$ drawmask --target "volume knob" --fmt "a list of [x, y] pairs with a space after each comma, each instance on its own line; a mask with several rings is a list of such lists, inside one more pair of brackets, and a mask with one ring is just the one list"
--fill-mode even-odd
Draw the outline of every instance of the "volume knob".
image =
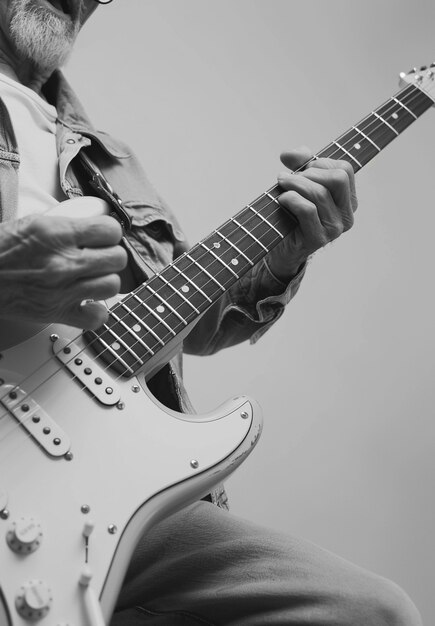
[[28, 554], [38, 549], [42, 540], [42, 530], [40, 525], [34, 518], [20, 518], [14, 522], [7, 533], [6, 538], [8, 545], [13, 551], [19, 554]]
[[52, 601], [52, 595], [51, 591], [43, 581], [39, 580], [31, 580], [24, 584], [17, 595], [15, 601], [15, 605], [18, 613], [25, 619], [31, 621], [35, 621], [41, 619], [46, 616], [50, 609]]

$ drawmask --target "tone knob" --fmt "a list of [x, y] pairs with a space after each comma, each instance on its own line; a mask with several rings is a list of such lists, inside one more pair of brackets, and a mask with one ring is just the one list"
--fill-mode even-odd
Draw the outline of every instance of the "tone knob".
[[48, 586], [41, 580], [30, 580], [22, 586], [15, 599], [15, 603], [16, 609], [20, 616], [29, 621], [35, 621], [41, 619], [46, 616], [50, 609], [52, 602], [52, 593]]
[[14, 522], [7, 533], [6, 538], [9, 547], [15, 552], [19, 554], [28, 554], [33, 552], [38, 549], [42, 540], [42, 530], [40, 525], [34, 518], [21, 518]]

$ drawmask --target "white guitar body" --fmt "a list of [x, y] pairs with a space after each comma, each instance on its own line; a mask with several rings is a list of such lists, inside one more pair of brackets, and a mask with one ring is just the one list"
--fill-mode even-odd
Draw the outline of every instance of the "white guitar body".
[[229, 401], [214, 412], [201, 416], [180, 414], [166, 408], [155, 400], [146, 387], [144, 371], [138, 377], [120, 378], [95, 359], [78, 329], [60, 325], [42, 327], [10, 323], [2, 329], [0, 372], [0, 626], [22, 626], [34, 622], [46, 626], [99, 626], [109, 622], [130, 559], [139, 539], [157, 521], [205, 495], [243, 461], [257, 441], [261, 430], [260, 412], [254, 401], [242, 396]]
[[[159, 341], [165, 346], [154, 353], [136, 333], [134, 321], [131, 327], [110, 311], [124, 337], [116, 348], [109, 333], [100, 342], [103, 351], [116, 354], [125, 344], [123, 371], [133, 373], [129, 378], [120, 378], [93, 355], [79, 330], [64, 326], [47, 326], [13, 323], [1, 325], [0, 336], [0, 569], [0, 626], [23, 626], [34, 620], [44, 626], [103, 626], [110, 619], [128, 564], [139, 538], [157, 521], [206, 494], [242, 462], [258, 440], [261, 429], [260, 412], [253, 400], [243, 397], [233, 399], [216, 411], [204, 416], [181, 415], [165, 408], [151, 397], [144, 382], [166, 362], [196, 320], [192, 319], [171, 341]], [[195, 282], [198, 268], [224, 290], [220, 277], [223, 267], [227, 287], [257, 262], [296, 226], [278, 208], [279, 187], [269, 189], [190, 251], [190, 266], [179, 262], [173, 278], [160, 274], [160, 282], [168, 285], [180, 300], [187, 300], [183, 293], [192, 292], [211, 303], [212, 290], [208, 295]], [[435, 64], [401, 77], [406, 87], [315, 156], [346, 159], [357, 172], [435, 102]], [[89, 214], [89, 199], [67, 201], [58, 208], [62, 214], [69, 209], [78, 217]], [[155, 316], [161, 307], [146, 303], [152, 288], [147, 282], [132, 297]], [[118, 306], [140, 323], [138, 332], [148, 325], [124, 301]], [[95, 216], [105, 211], [106, 203], [92, 198]], [[145, 363], [137, 353], [143, 348], [152, 355]], [[206, 310], [199, 304], [190, 306], [199, 316]], [[143, 369], [130, 369], [137, 363], [144, 364]], [[133, 366], [126, 363], [133, 354]]]

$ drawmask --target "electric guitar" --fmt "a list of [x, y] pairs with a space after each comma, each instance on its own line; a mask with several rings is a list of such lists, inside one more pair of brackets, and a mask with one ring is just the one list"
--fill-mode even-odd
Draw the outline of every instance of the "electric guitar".
[[[47, 626], [102, 626], [109, 622], [129, 561], [140, 538], [156, 522], [208, 493], [244, 460], [256, 444], [261, 431], [261, 414], [254, 400], [243, 396], [231, 399], [209, 415], [184, 415], [165, 408], [150, 393], [145, 382], [170, 359], [201, 314], [295, 228], [295, 223], [279, 206], [280, 187], [275, 185], [154, 277], [110, 304], [109, 321], [96, 332], [84, 332], [69, 326], [5, 323], [0, 331], [0, 626], [23, 626], [32, 622]], [[435, 64], [403, 76], [403, 89], [314, 156], [346, 159], [357, 172], [435, 102]], [[62, 202], [61, 211], [92, 202], [100, 211], [106, 208], [102, 200], [87, 198]]]

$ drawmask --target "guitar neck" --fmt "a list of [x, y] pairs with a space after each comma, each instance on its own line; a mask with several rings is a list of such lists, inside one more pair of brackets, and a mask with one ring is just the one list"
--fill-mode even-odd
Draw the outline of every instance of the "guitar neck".
[[[110, 309], [109, 322], [96, 333], [88, 333], [95, 348], [106, 362], [124, 375], [130, 376], [140, 371], [153, 357], [170, 343], [202, 314], [297, 226], [297, 221], [280, 209], [278, 198], [283, 191], [276, 185], [269, 189], [163, 270], [132, 292]], [[348, 161], [357, 172], [433, 105], [435, 101], [417, 85], [409, 84], [398, 93], [315, 155], [314, 159], [326, 157]]]

